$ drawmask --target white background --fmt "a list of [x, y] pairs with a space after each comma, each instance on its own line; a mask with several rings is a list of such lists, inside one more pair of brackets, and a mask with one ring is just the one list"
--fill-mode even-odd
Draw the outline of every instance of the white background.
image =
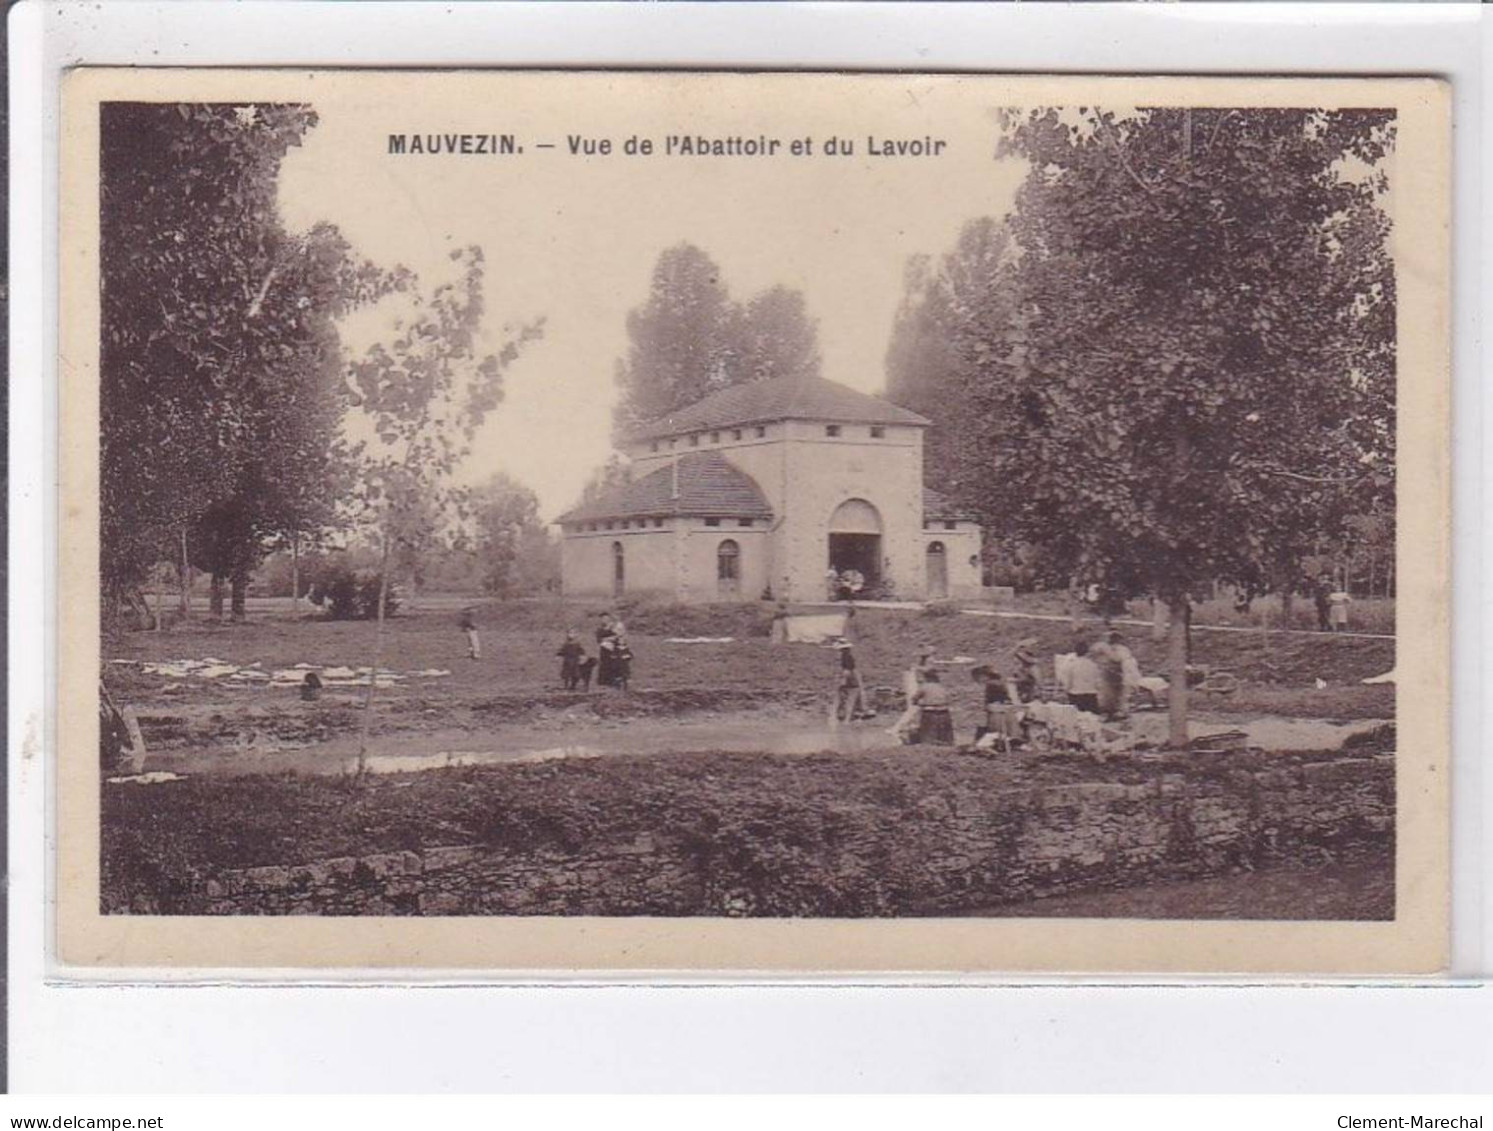
[[[1479, 221], [1485, 126], [1479, 73], [1490, 46], [1477, 4], [1035, 6], [378, 4], [32, 3], [12, 9], [11, 749], [11, 1087], [18, 1091], [699, 1090], [1479, 1091], [1493, 1086], [1493, 992], [1470, 979], [1489, 969], [1490, 905], [1480, 893], [1487, 871], [1493, 776], [1479, 765], [1489, 744], [1480, 706], [1489, 689], [1479, 643], [1493, 637], [1493, 604], [1488, 601], [1482, 422], [1489, 395], [1479, 367], [1480, 260], [1491, 249]], [[1165, 73], [1430, 74], [1454, 79], [1456, 127], [1456, 551], [1455, 968], [1461, 979], [1431, 986], [1045, 985], [1003, 986], [251, 986], [81, 985], [47, 980], [47, 811], [54, 570], [56, 115], [60, 71], [81, 62], [147, 65], [656, 65]]]

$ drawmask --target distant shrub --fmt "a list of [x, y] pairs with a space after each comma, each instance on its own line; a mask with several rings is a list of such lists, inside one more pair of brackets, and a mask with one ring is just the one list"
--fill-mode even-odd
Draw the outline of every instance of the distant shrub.
[[[355, 571], [342, 562], [328, 562], [319, 569], [309, 592], [311, 602], [324, 610], [328, 618], [334, 620], [377, 619], [380, 575], [363, 571]], [[391, 586], [385, 598], [385, 617], [394, 615], [399, 605], [396, 590]]]
[[931, 601], [926, 604], [921, 613], [922, 617], [939, 618], [956, 615], [959, 611], [958, 605], [951, 601], [940, 600], [938, 601]]

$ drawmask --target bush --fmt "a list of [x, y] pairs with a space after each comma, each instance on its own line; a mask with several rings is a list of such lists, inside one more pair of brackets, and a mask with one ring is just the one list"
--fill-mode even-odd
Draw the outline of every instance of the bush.
[[[377, 619], [380, 574], [354, 570], [342, 562], [328, 562], [318, 570], [309, 592], [311, 602], [324, 609], [328, 618], [334, 620]], [[396, 590], [391, 586], [385, 598], [385, 617], [394, 615], [399, 603]]]

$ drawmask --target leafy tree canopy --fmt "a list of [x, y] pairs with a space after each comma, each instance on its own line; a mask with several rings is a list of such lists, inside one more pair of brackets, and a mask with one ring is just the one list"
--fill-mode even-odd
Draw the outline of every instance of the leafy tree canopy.
[[614, 412], [614, 423], [621, 433], [656, 419], [730, 385], [766, 378], [818, 374], [820, 362], [815, 322], [809, 317], [801, 293], [781, 286], [768, 289], [741, 305], [732, 300], [712, 257], [694, 245], [683, 243], [663, 251], [655, 267], [647, 301], [628, 315], [627, 328], [631, 343], [627, 358], [617, 362], [616, 381], [622, 396]]

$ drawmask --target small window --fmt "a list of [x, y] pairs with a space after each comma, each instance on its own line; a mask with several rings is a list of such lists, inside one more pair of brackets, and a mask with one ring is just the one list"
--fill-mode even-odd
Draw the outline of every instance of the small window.
[[872, 439], [881, 439], [885, 437], [885, 426], [870, 426], [870, 435]]
[[662, 518], [653, 518], [653, 526], [656, 528], [663, 528], [664, 523]]
[[755, 521], [751, 518], [740, 518], [738, 521], [738, 526], [745, 528], [752, 527]]
[[720, 543], [717, 552], [717, 564], [718, 592], [727, 596], [733, 595], [739, 592], [740, 576], [740, 551], [737, 542], [728, 539]]
[[605, 529], [610, 531], [610, 530], [614, 529], [614, 523], [610, 521], [606, 521], [604, 525]]
[[758, 438], [766, 437], [767, 433], [767, 430], [765, 426], [757, 426], [755, 431]]
[[741, 429], [734, 429], [732, 432], [732, 439], [738, 441], [743, 440], [743, 433]]
[[704, 525], [707, 527], [719, 527], [721, 523], [721, 519], [717, 517], [704, 518]]
[[711, 444], [719, 444], [721, 439], [721, 434], [718, 430], [711, 433], [710, 440]]
[[841, 433], [841, 426], [832, 424], [825, 427], [825, 434], [829, 437], [838, 437]]
[[587, 525], [587, 530], [591, 532], [595, 532], [597, 530], [597, 526], [594, 522]]
[[689, 443], [691, 447], [698, 447], [700, 442], [700, 438], [698, 434], [689, 436]]
[[659, 451], [659, 444], [657, 441], [653, 441], [650, 445], [650, 450], [655, 453]]
[[951, 531], [956, 529], [957, 525], [955, 521], [944, 521], [944, 529]]
[[670, 450], [674, 450], [677, 446], [677, 439], [671, 438], [668, 442]]

